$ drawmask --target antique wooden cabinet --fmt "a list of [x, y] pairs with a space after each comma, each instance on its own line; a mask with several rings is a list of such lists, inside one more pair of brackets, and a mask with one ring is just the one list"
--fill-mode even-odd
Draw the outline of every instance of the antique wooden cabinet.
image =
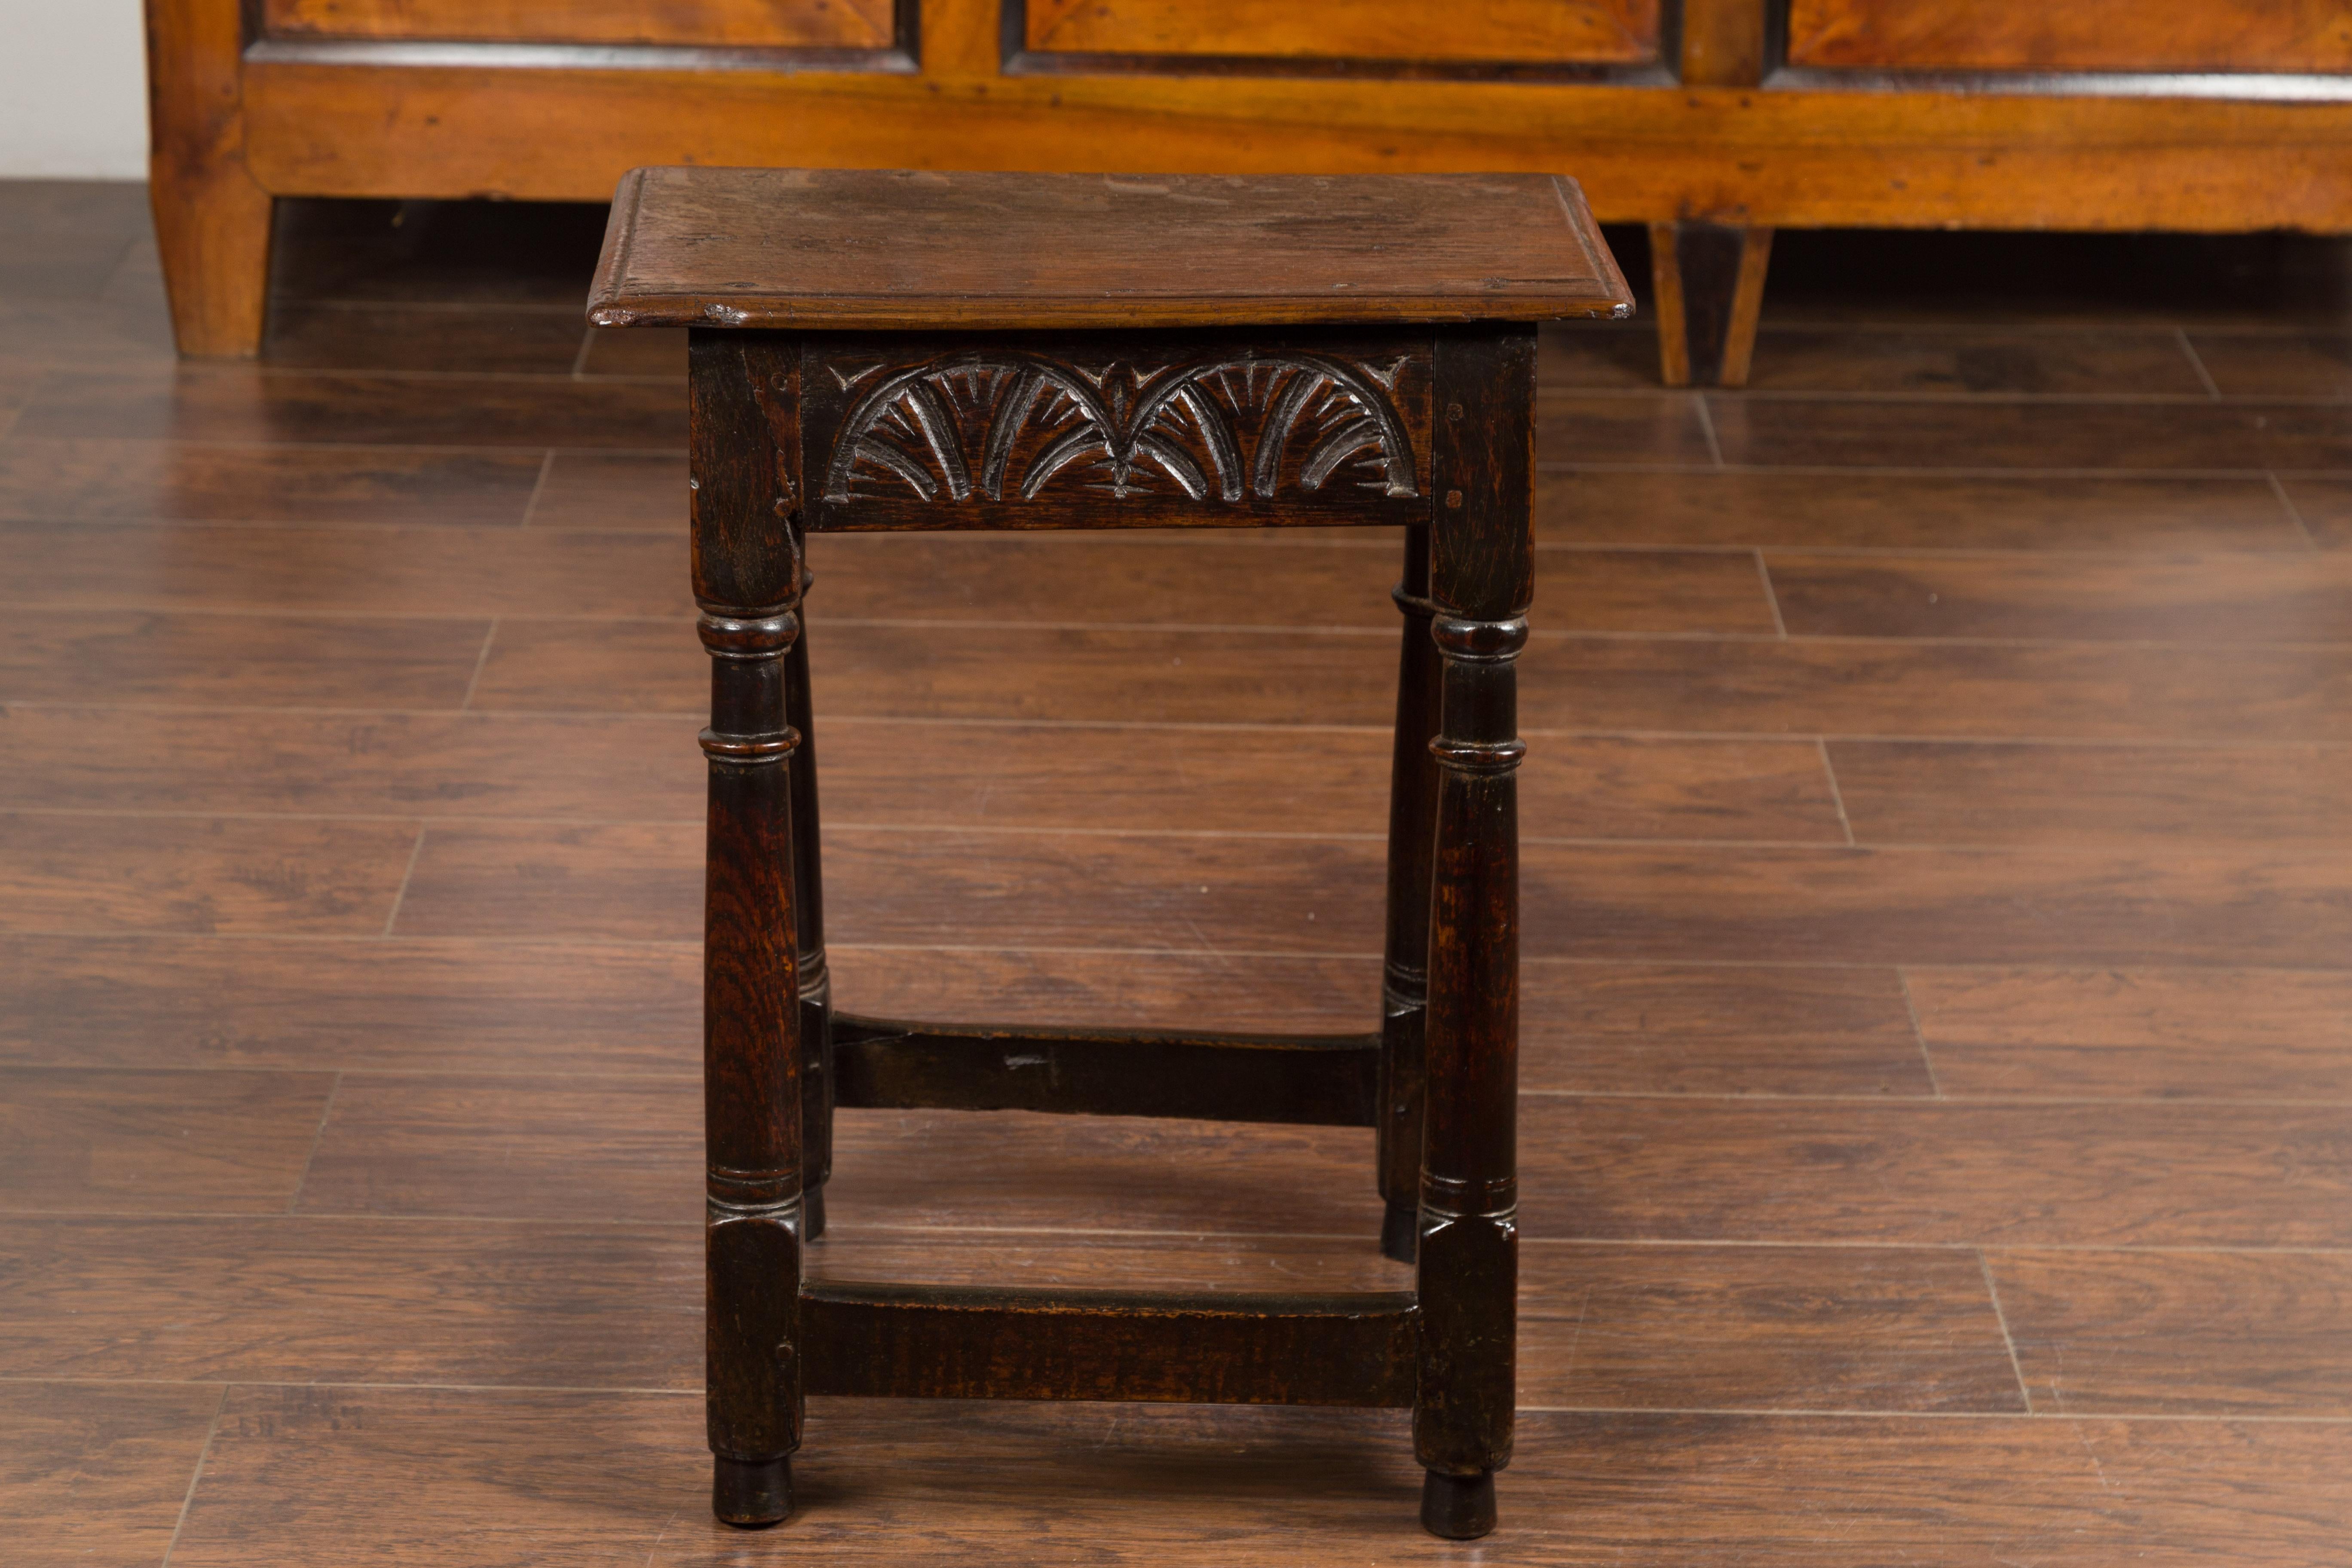
[[271, 204], [279, 195], [606, 199], [625, 169], [656, 163], [1176, 172], [1541, 171], [1575, 174], [1602, 220], [1651, 223], [1666, 378], [1741, 380], [1775, 226], [2352, 230], [2352, 0], [147, 0], [152, 74], [154, 202], [182, 350], [205, 356], [254, 353], [262, 330]]

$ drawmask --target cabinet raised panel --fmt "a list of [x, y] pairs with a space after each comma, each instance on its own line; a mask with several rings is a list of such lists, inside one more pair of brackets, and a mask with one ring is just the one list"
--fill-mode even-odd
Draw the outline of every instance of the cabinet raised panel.
[[1465, 0], [1460, 5], [1433, 5], [1426, 0], [1027, 0], [1025, 42], [1031, 51], [1057, 53], [1542, 64], [1634, 64], [1659, 58], [1659, 0]]
[[766, 47], [887, 48], [895, 42], [891, 0], [264, 0], [265, 26], [273, 37], [542, 43], [687, 45]]
[[2030, 71], [2334, 72], [2352, 70], [2352, 5], [2344, 0], [1790, 0], [1787, 58], [1793, 66], [1834, 68]]

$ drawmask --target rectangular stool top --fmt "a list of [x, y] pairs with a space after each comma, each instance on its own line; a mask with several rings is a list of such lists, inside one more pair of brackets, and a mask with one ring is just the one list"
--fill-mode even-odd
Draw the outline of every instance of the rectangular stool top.
[[1633, 300], [1572, 180], [1540, 174], [1412, 174], [1346, 177], [1059, 174], [658, 167], [632, 171], [620, 185], [589, 306], [594, 324], [795, 329], [1080, 329], [1538, 320], [1630, 314]]

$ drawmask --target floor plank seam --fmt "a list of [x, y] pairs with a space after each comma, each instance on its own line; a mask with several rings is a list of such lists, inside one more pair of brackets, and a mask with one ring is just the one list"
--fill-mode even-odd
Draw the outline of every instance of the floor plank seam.
[[210, 1451], [223, 1418], [230, 1387], [224, 1384], [191, 1473], [188, 1485], [158, 1568], [168, 1568], [184, 1531]]
[[1935, 1099], [1940, 1100], [1948, 1099], [1937, 1079], [1931, 1052], [1928, 1047], [1907, 973], [1903, 966], [1898, 965], [1895, 970], [1898, 989], [1904, 1004], [1912, 1037], [1918, 1049], [1922, 1064], [1929, 1081]]
[[[1710, 457], [1712, 468], [1720, 469], [1724, 465], [1724, 455], [1710, 405], [1709, 395], [1703, 391], [1690, 397]], [[1669, 398], [1678, 395], [1665, 394]]]
[[545, 491], [549, 477], [555, 464], [555, 453], [551, 449], [543, 456], [531, 489], [524, 503], [520, 522], [511, 526], [517, 531], [530, 529], [536, 510]]
[[287, 1202], [285, 1213], [288, 1217], [298, 1216], [303, 1193], [321, 1146], [346, 1075], [340, 1069], [333, 1074], [302, 1163], [298, 1172]]
[[2312, 552], [2322, 555], [2326, 552], [2303, 514], [2284, 487], [2277, 471], [2270, 470], [2263, 475], [2273, 493]]
[[429, 829], [428, 825], [420, 822], [399, 882], [396, 887], [381, 931], [377, 933], [377, 940], [392, 938], [402, 905], [422, 854]]
[[2024, 1375], [2006, 1312], [2001, 1302], [1987, 1253], [1980, 1247], [1976, 1253], [1985, 1287], [1998, 1323], [2011, 1366], [2028, 1415], [2035, 1414], [2032, 1392]]

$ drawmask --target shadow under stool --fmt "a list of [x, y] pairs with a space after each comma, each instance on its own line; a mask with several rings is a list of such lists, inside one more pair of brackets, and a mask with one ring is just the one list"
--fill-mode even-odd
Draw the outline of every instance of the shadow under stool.
[[[784, 1520], [805, 1394], [1233, 1402], [1411, 1408], [1426, 1529], [1463, 1540], [1495, 1527], [1494, 1474], [1509, 1461], [1514, 1403], [1517, 915], [1516, 658], [1528, 637], [1537, 321], [1629, 312], [1630, 296], [1573, 183], [1547, 176], [1160, 177], [667, 168], [635, 171], [620, 187], [590, 308], [597, 325], [690, 327], [692, 581], [711, 668], [705, 954], [709, 1410], [717, 1517], [744, 1526]], [[809, 667], [800, 621], [805, 535], [840, 531], [1312, 526], [1399, 525], [1404, 552], [1381, 1026], [1359, 1037], [1254, 1037], [894, 1022], [833, 1012], [824, 966]], [[1374, 1126], [1385, 1253], [1415, 1265], [1414, 1289], [1329, 1294], [1118, 1292], [817, 1282], [803, 1279], [803, 1249], [821, 1235], [835, 1106], [963, 1108]]]

